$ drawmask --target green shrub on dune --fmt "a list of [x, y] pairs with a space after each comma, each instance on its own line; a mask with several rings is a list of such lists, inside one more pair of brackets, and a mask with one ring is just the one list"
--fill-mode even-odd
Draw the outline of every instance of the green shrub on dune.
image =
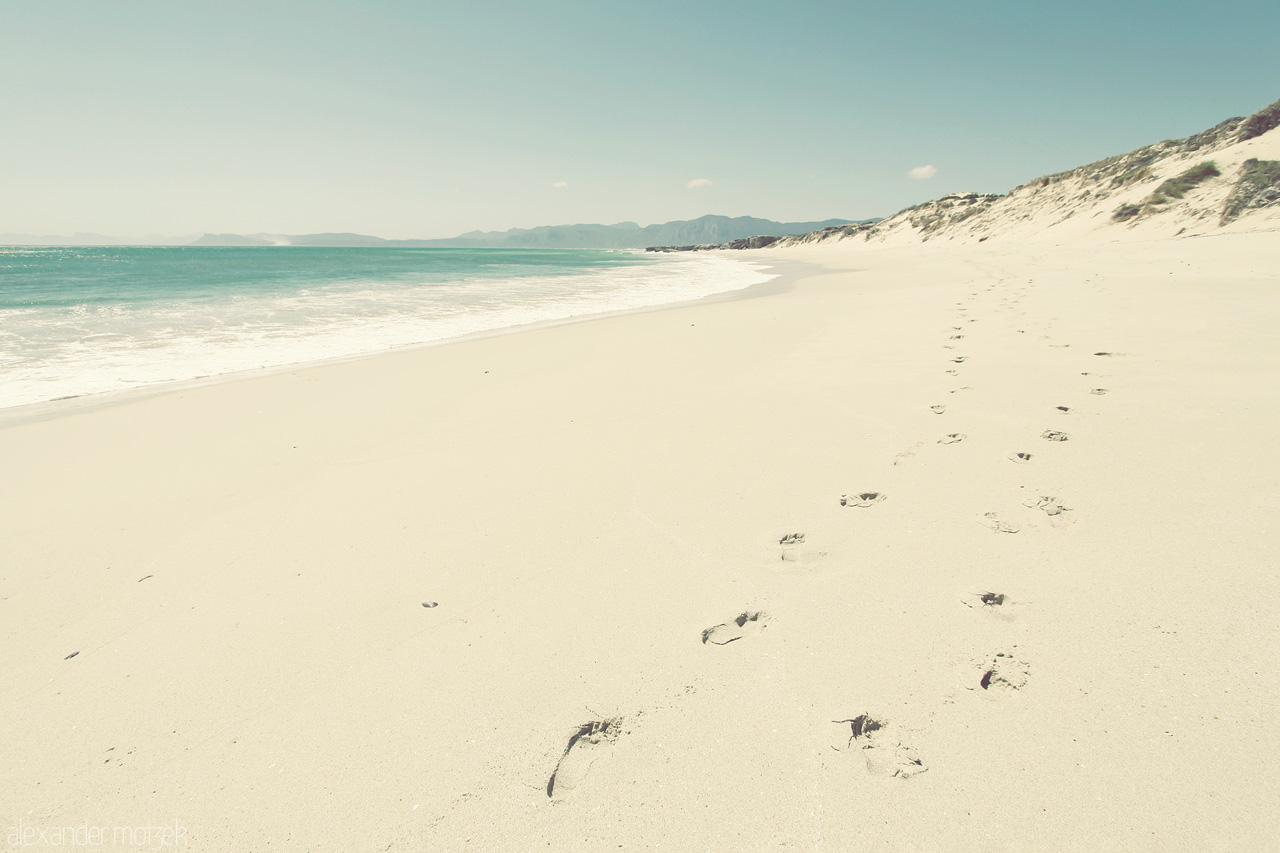
[[1224, 205], [1221, 221], [1224, 225], [1238, 217], [1247, 210], [1280, 205], [1280, 161], [1253, 159], [1246, 160], [1242, 165], [1237, 182]]
[[1127, 221], [1151, 212], [1160, 210], [1173, 200], [1182, 199], [1189, 190], [1221, 174], [1214, 161], [1204, 161], [1161, 183], [1149, 197], [1139, 204], [1126, 203], [1120, 206], [1112, 215], [1113, 221]]
[[1187, 191], [1209, 179], [1221, 175], [1214, 161], [1205, 161], [1162, 183], [1153, 194], [1149, 203], [1165, 203], [1170, 199], [1180, 199], [1184, 197]]

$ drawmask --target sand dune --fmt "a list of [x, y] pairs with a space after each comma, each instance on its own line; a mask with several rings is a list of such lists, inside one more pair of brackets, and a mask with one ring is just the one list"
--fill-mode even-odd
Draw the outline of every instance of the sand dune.
[[990, 240], [1012, 242], [1146, 241], [1168, 237], [1274, 232], [1280, 228], [1280, 101], [1276, 102], [1248, 117], [1235, 117], [1185, 139], [1168, 140], [1027, 182], [1004, 194], [958, 193], [910, 207], [879, 222], [830, 227], [805, 235], [781, 238], [771, 249], [811, 244], [863, 244], [872, 248], [918, 245], [926, 243], [971, 244]]

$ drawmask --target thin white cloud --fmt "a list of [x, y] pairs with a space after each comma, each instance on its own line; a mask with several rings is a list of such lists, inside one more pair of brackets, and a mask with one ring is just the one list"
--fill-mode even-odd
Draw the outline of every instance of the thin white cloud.
[[696, 178], [689, 181], [686, 188], [692, 189], [696, 189], [710, 187], [714, 185], [710, 179], [704, 178]]
[[561, 188], [565, 188], [569, 185], [566, 181], [560, 180], [562, 181], [557, 181], [552, 184], [552, 188], [560, 189]]
[[908, 178], [921, 180], [933, 178], [938, 171], [936, 167], [931, 164], [912, 168], [907, 174]]

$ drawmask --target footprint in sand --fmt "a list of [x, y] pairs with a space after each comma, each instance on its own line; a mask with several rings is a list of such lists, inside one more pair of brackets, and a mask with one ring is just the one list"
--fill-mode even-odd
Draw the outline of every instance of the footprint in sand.
[[1072, 410], [1066, 406], [1056, 406], [1055, 408], [1059, 411], [1064, 413], [1068, 413]]
[[1053, 430], [1046, 430], [1041, 434], [1041, 438], [1049, 441], [1062, 442], [1069, 440], [1069, 435], [1064, 432]]
[[1019, 532], [1021, 528], [1016, 522], [1012, 522], [1003, 518], [1000, 513], [994, 512], [985, 513], [980, 523], [995, 532], [1015, 534]]
[[1061, 527], [1071, 524], [1073, 520], [1065, 514], [1072, 511], [1070, 507], [1065, 506], [1054, 496], [1038, 496], [1023, 503], [1026, 507], [1043, 511], [1047, 515], [1052, 526]]
[[621, 718], [592, 721], [582, 725], [570, 738], [547, 783], [546, 792], [549, 798], [560, 797], [577, 787], [585, 778], [592, 765], [602, 754], [623, 732]]
[[959, 356], [950, 360], [955, 363], [962, 363], [968, 360], [968, 357], [964, 356]]
[[852, 507], [865, 508], [884, 501], [888, 496], [878, 492], [865, 492], [854, 495], [842, 495], [840, 501], [841, 505], [847, 507]]
[[964, 339], [966, 335], [960, 334], [949, 336], [949, 340], [957, 340]]
[[1104, 395], [1108, 393], [1108, 389], [1104, 388], [1095, 388], [1090, 390], [1090, 394], [1099, 396]]
[[949, 393], [953, 394], [958, 392], [970, 390], [974, 390], [973, 386], [963, 386], [956, 389], [951, 390]]
[[953, 376], [958, 375], [958, 371], [954, 369], [949, 369], [944, 372], [948, 375], [952, 375]]
[[910, 448], [896, 454], [894, 460], [893, 465], [898, 466], [902, 464], [907, 460], [915, 456], [918, 449], [926, 445], [928, 441], [919, 441]]
[[966, 434], [960, 433], [953, 433], [947, 435], [940, 439], [939, 439], [937, 443], [947, 445], [958, 443], [962, 441], [967, 437]]
[[1038, 496], [1025, 502], [1026, 506], [1044, 511], [1048, 515], [1052, 517], [1059, 516], [1063, 513], [1071, 511], [1071, 508], [1064, 506], [1055, 496]]
[[971, 594], [976, 598], [976, 603], [968, 598], [962, 598], [960, 602], [970, 609], [981, 611], [989, 615], [989, 618], [995, 618], [1007, 622], [1013, 622], [1017, 617], [1018, 608], [1009, 596], [1003, 593], [989, 592], [984, 591]]
[[806, 551], [805, 544], [805, 533], [791, 533], [783, 536], [779, 539], [780, 551], [780, 557], [782, 561], [799, 562]]
[[1022, 464], [1030, 462], [1033, 458], [1031, 453], [1023, 452], [1010, 453], [1008, 457], [1011, 461]]
[[758, 611], [745, 611], [728, 622], [719, 624], [702, 631], [702, 644], [725, 645], [759, 633], [767, 627], [768, 619], [767, 615]]
[[863, 757], [867, 770], [874, 775], [896, 778], [908, 778], [923, 772], [928, 769], [914, 749], [904, 744], [894, 736], [887, 720], [873, 718], [867, 714], [861, 714], [851, 719], [833, 721], [834, 725], [839, 726], [832, 748], [839, 752], [857, 752]]
[[977, 665], [981, 673], [978, 686], [985, 691], [998, 691], [1018, 690], [1026, 686], [1029, 676], [1029, 663], [1013, 658], [1011, 653], [999, 652], [992, 658]]
[[945, 412], [946, 406], [942, 404], [935, 404], [930, 407], [932, 411], [936, 414], [941, 414]]

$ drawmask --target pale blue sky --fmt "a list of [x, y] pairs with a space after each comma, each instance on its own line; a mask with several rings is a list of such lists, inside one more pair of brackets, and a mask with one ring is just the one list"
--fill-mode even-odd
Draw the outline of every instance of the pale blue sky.
[[[730, 2], [322, 2], [81, 2], [0, 0], [0, 232], [107, 234], [354, 231], [390, 237], [445, 237], [461, 232], [575, 222], [658, 222], [715, 213], [793, 220], [873, 217], [958, 189], [1003, 192], [1026, 180], [1164, 138], [1184, 136], [1280, 99], [1278, 2], [1072, 2]], [[909, 170], [930, 164], [938, 170], [930, 180], [910, 179]]]

